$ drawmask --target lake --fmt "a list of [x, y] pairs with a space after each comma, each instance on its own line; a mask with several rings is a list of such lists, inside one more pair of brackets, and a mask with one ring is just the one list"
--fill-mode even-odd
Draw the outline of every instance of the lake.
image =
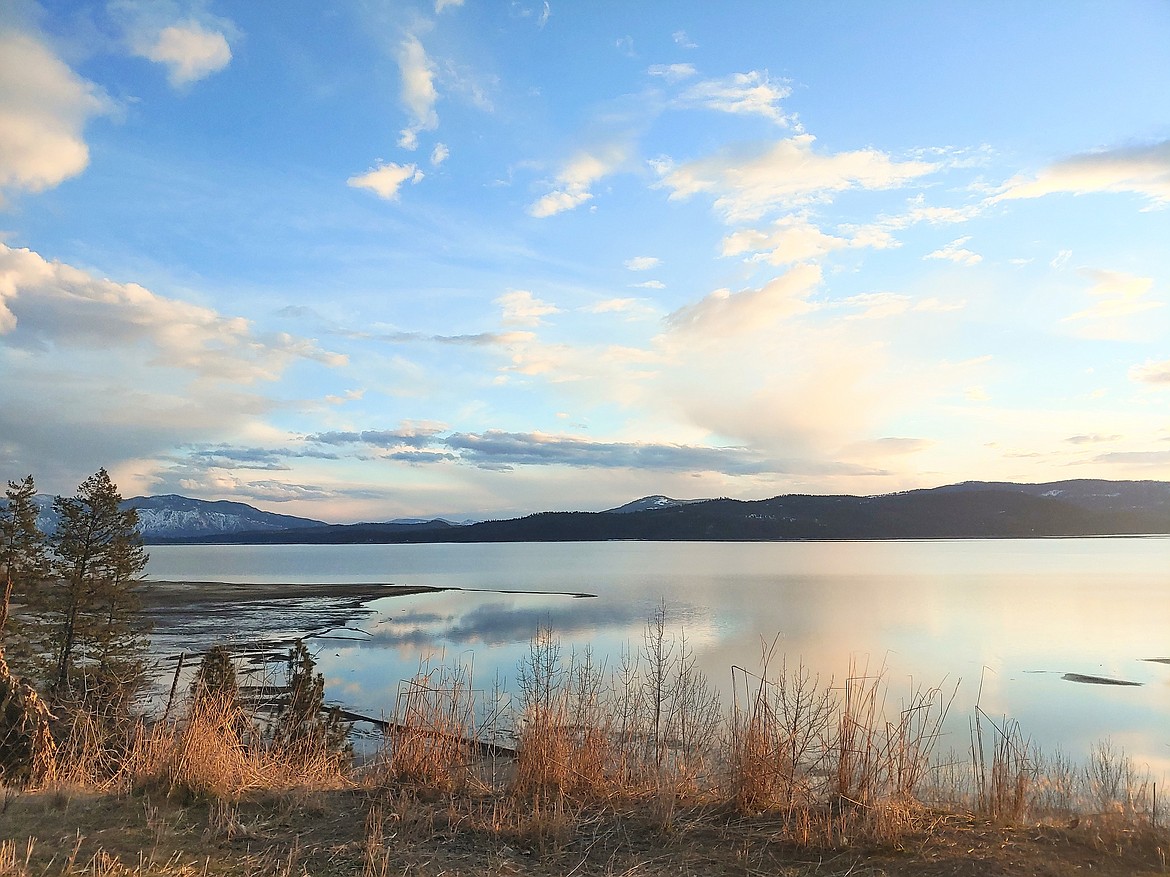
[[[664, 600], [672, 636], [684, 635], [702, 670], [725, 693], [731, 688], [731, 666], [758, 667], [762, 644], [774, 640], [790, 665], [800, 660], [824, 678], [844, 679], [852, 667], [886, 672], [892, 706], [918, 685], [959, 685], [942, 749], [967, 750], [967, 721], [977, 697], [986, 714], [1015, 718], [1032, 741], [1079, 758], [1106, 737], [1160, 781], [1170, 773], [1170, 651], [1170, 537], [1076, 539], [763, 543], [664, 543], [630, 542], [523, 544], [289, 546], [151, 546], [147, 574], [155, 579], [249, 582], [386, 582], [463, 589], [374, 600], [370, 614], [352, 622], [371, 636], [313, 641], [329, 697], [369, 716], [392, 712], [399, 681], [414, 674], [422, 661], [458, 661], [473, 667], [475, 686], [490, 691], [497, 680], [514, 688], [517, 664], [539, 626], [550, 625], [566, 653], [587, 647], [612, 667], [623, 647], [639, 648], [647, 619]], [[243, 616], [183, 633], [158, 631], [160, 646], [192, 648], [247, 638], [252, 624]], [[1069, 681], [1066, 674], [1139, 683], [1125, 687]]]

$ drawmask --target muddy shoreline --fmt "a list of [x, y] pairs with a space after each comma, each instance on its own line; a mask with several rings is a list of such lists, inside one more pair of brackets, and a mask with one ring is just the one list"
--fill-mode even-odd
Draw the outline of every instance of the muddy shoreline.
[[416, 585], [399, 585], [391, 583], [286, 583], [276, 582], [254, 583], [237, 583], [217, 581], [198, 581], [144, 580], [138, 590], [144, 609], [173, 608], [196, 603], [245, 602], [291, 600], [310, 598], [365, 602], [384, 597], [441, 592], [444, 588]]

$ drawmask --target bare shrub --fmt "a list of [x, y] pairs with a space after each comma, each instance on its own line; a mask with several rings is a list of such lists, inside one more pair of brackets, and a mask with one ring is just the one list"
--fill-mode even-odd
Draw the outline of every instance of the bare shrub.
[[1031, 750], [1031, 745], [1024, 737], [1017, 722], [1008, 718], [996, 723], [976, 704], [972, 726], [972, 761], [978, 810], [990, 818], [1003, 823], [1013, 823], [1022, 819], [1028, 807], [1037, 775], [1037, 762]]
[[424, 663], [413, 678], [400, 684], [392, 724], [387, 730], [386, 752], [382, 756], [383, 766], [391, 778], [439, 788], [453, 788], [469, 778], [467, 767], [476, 736], [474, 693], [470, 671], [459, 665], [433, 668]]
[[[742, 668], [733, 668], [734, 700], [728, 750], [730, 795], [738, 806], [746, 810], [767, 809], [778, 805], [791, 815], [794, 808], [813, 804], [815, 786], [822, 785], [828, 756], [827, 741], [834, 710], [830, 690], [801, 663], [790, 671], [781, 658], [779, 669], [773, 670], [776, 655], [777, 639], [762, 650], [760, 674], [752, 674]], [[738, 677], [743, 679], [742, 701]]]

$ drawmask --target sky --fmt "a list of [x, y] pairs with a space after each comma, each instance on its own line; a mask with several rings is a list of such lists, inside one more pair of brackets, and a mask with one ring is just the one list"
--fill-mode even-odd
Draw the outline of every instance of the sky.
[[42, 492], [67, 493], [104, 465], [126, 496], [170, 493], [229, 500], [332, 522], [420, 517], [507, 517], [543, 510], [610, 508], [644, 495], [754, 499], [789, 493], [877, 494], [968, 480], [1165, 479], [1170, 473], [1170, 10], [1168, 2], [661, 2], [453, 0], [273, 4], [184, 0], [0, 2], [0, 478], [34, 475]]

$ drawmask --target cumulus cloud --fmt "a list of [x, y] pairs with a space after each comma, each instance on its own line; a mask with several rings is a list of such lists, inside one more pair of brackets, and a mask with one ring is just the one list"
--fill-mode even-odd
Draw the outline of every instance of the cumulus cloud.
[[438, 143], [431, 152], [430, 162], [433, 167], [439, 167], [449, 156], [449, 149], [444, 143]]
[[813, 150], [814, 136], [801, 134], [777, 142], [762, 151], [733, 153], [727, 152], [675, 166], [669, 162], [656, 162], [661, 185], [671, 190], [670, 199], [679, 201], [701, 193], [713, 196], [715, 209], [729, 222], [751, 221], [776, 210], [795, 209], [828, 199], [835, 193], [853, 189], [884, 189], [893, 188], [936, 171], [939, 164], [915, 160], [898, 162], [879, 150], [867, 149], [823, 155]]
[[726, 257], [752, 253], [751, 261], [765, 261], [775, 266], [818, 259], [835, 250], [850, 246], [847, 239], [826, 234], [805, 217], [793, 215], [781, 218], [769, 230], [740, 229], [724, 238], [721, 245], [721, 254]]
[[493, 301], [503, 309], [503, 322], [508, 325], [535, 326], [542, 324], [542, 317], [560, 312], [560, 309], [537, 298], [528, 290], [510, 290]]
[[804, 263], [795, 267], [760, 287], [746, 289], [734, 293], [727, 289], [719, 289], [697, 302], [677, 310], [667, 318], [668, 327], [672, 330], [719, 338], [766, 326], [776, 320], [806, 313], [814, 308], [808, 299], [820, 284], [822, 277], [820, 267]]
[[409, 150], [417, 149], [419, 132], [435, 130], [440, 122], [434, 108], [438, 95], [434, 83], [434, 68], [417, 36], [410, 35], [400, 44], [396, 57], [401, 77], [400, 100], [413, 121], [400, 132], [399, 146]]
[[[0, 246], [0, 397], [0, 462], [11, 471], [35, 471], [45, 490], [64, 489], [103, 464], [143, 488], [156, 484], [155, 475], [180, 446], [232, 436], [268, 435], [262, 419], [281, 405], [256, 386], [280, 380], [295, 362], [309, 362], [331, 368], [346, 364], [345, 356], [321, 348], [314, 340], [281, 333], [259, 332], [249, 321], [151, 292], [140, 285], [107, 280], [27, 250]], [[272, 468], [257, 456], [254, 465]]]
[[652, 269], [662, 264], [661, 258], [649, 256], [638, 256], [627, 260], [623, 264], [626, 269], [632, 271], [643, 271]]
[[0, 204], [6, 191], [40, 192], [84, 171], [88, 163], [88, 149], [83, 137], [84, 127], [90, 119], [110, 111], [111, 103], [97, 86], [79, 77], [41, 41], [32, 35], [13, 31], [0, 31]]
[[737, 115], [759, 115], [781, 126], [799, 128], [795, 116], [787, 114], [780, 108], [780, 101], [790, 96], [791, 88], [786, 84], [773, 84], [766, 73], [757, 70], [745, 73], [737, 73], [722, 79], [698, 82], [686, 89], [678, 98], [679, 105], [701, 108]]
[[992, 201], [1035, 198], [1058, 193], [1079, 195], [1101, 192], [1128, 193], [1142, 196], [1159, 206], [1170, 203], [1170, 139], [1155, 144], [1100, 151], [1074, 156], [1055, 163], [1032, 177], [1018, 176], [1008, 181]]
[[134, 48], [135, 54], [166, 66], [168, 70], [168, 80], [173, 87], [181, 87], [202, 79], [227, 67], [233, 57], [227, 38], [223, 32], [206, 28], [197, 21], [190, 20], [164, 27], [150, 40], [135, 42]]
[[31, 250], [10, 248], [0, 243], [0, 331], [11, 345], [33, 350], [105, 349], [144, 346], [151, 350], [150, 365], [187, 370], [201, 376], [242, 383], [275, 379], [291, 360], [302, 357], [331, 366], [344, 364], [345, 357], [321, 349], [314, 341], [282, 333], [258, 337], [246, 319], [224, 316], [210, 309], [155, 294], [137, 284], [100, 279], [71, 266], [46, 260]]
[[972, 266], [982, 261], [982, 256], [966, 248], [965, 244], [971, 240], [971, 236], [964, 236], [949, 243], [923, 257], [925, 259], [930, 259], [951, 261], [963, 265]]
[[404, 165], [391, 162], [378, 165], [373, 169], [364, 174], [354, 176], [347, 179], [347, 185], [351, 187], [369, 189], [385, 200], [397, 200], [401, 186], [408, 181], [415, 184], [425, 177], [415, 164]]
[[546, 218], [577, 207], [594, 198], [590, 189], [594, 183], [615, 171], [625, 159], [625, 151], [616, 147], [611, 147], [607, 149], [580, 153], [568, 162], [556, 178], [556, 188], [530, 205], [528, 213], [535, 218]]

